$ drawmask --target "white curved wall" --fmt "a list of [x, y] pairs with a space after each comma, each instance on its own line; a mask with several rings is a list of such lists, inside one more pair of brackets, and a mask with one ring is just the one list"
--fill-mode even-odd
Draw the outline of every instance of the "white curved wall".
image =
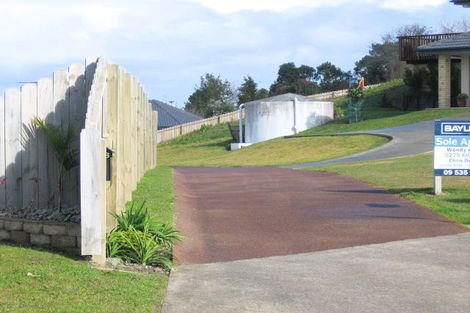
[[[245, 138], [247, 143], [255, 143], [268, 140], [273, 138], [295, 134], [295, 128], [298, 132], [326, 123], [334, 118], [333, 102], [320, 101], [298, 101], [294, 107], [294, 101], [277, 101], [275, 102], [259, 102], [246, 104], [245, 109]], [[295, 108], [296, 124], [294, 129], [294, 109]]]

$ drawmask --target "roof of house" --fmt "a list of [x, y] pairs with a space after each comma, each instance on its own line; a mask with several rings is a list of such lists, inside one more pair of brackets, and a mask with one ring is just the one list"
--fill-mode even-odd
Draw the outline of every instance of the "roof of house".
[[470, 50], [470, 31], [465, 33], [457, 34], [454, 36], [436, 41], [418, 47], [416, 51], [423, 53], [434, 53], [455, 51]]
[[161, 101], [157, 100], [150, 100], [153, 110], [158, 112], [158, 129], [166, 128], [191, 122], [202, 119], [203, 118], [199, 116], [186, 111], [175, 107]]
[[470, 0], [451, 0], [451, 2], [457, 5], [461, 5], [465, 7], [470, 7]]
[[313, 101], [313, 100], [305, 96], [292, 93], [287, 93], [285, 94], [279, 95], [261, 99], [248, 102], [245, 104], [251, 104], [263, 102], [277, 102], [292, 101], [296, 98], [300, 101]]

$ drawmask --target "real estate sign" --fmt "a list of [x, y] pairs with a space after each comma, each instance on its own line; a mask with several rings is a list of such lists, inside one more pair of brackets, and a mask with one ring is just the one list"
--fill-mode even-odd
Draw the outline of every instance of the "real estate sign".
[[470, 121], [436, 121], [435, 124], [434, 149], [434, 176], [470, 176]]

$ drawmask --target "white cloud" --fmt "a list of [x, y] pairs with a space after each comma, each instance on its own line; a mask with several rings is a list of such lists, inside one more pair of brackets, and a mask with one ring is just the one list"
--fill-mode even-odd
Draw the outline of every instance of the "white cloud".
[[374, 1], [379, 3], [380, 7], [390, 9], [408, 11], [415, 11], [427, 8], [437, 7], [449, 1], [447, 0], [384, 0], [382, 1]]
[[288, 0], [290, 1], [282, 0], [239, 0], [235, 1], [229, 0], [189, 0], [191, 1], [199, 3], [213, 10], [222, 14], [228, 14], [243, 11], [256, 11], [254, 12], [262, 11], [283, 12], [292, 9], [303, 7], [308, 7], [313, 8], [318, 7], [335, 6], [349, 1], [343, 0], [331, 0], [327, 1], [321, 0]]
[[261, 11], [282, 12], [294, 9], [305, 8], [336, 7], [342, 5], [348, 5], [352, 8], [356, 5], [376, 5], [386, 9], [390, 9], [407, 11], [411, 11], [434, 7], [444, 4], [448, 0], [358, 0], [354, 1], [338, 0], [292, 0], [288, 1], [284, 0], [239, 0], [235, 1], [231, 0], [189, 0], [196, 2], [221, 14], [229, 14], [244, 11], [253, 11], [257, 12]]

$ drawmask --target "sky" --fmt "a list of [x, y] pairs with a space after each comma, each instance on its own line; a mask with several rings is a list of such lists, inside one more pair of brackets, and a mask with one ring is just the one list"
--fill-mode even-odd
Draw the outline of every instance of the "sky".
[[53, 70], [66, 67], [73, 63], [83, 63], [87, 56], [102, 56], [111, 62], [119, 64], [138, 79], [152, 99], [157, 99], [183, 107], [189, 96], [199, 84], [201, 75], [211, 73], [229, 81], [236, 89], [243, 81], [243, 77], [251, 75], [260, 87], [268, 88], [276, 78], [279, 65], [288, 62], [316, 67], [327, 60], [345, 70], [353, 70], [355, 62], [367, 54], [371, 43], [380, 41], [384, 34], [395, 31], [401, 26], [416, 23], [430, 27], [435, 34], [441, 31], [442, 25], [470, 18], [470, 10], [452, 4], [447, 0], [219, 0], [110, 0], [106, 1], [28, 0], [0, 0], [0, 93], [7, 88], [20, 86], [19, 82], [31, 82], [43, 77], [51, 77]]

